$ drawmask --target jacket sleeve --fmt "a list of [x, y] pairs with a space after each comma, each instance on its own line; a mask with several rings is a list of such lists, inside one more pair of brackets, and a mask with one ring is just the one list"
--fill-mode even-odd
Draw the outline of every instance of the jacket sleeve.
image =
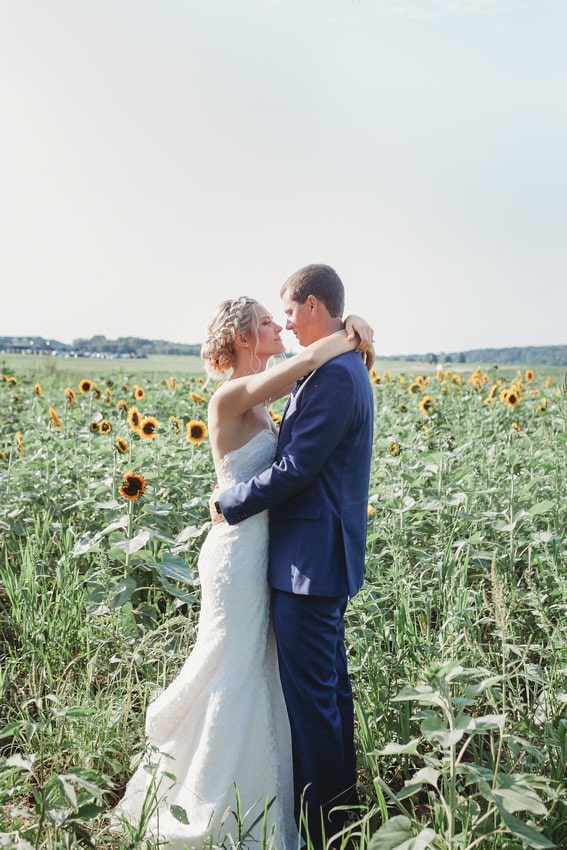
[[323, 366], [310, 378], [309, 383], [300, 394], [290, 427], [289, 439], [283, 447], [280, 457], [267, 469], [248, 481], [234, 485], [221, 493], [218, 500], [225, 518], [229, 524], [234, 524], [262, 511], [274, 507], [302, 490], [313, 482], [348, 430], [353, 417], [355, 385], [352, 375], [340, 362], [341, 358], [336, 358]]

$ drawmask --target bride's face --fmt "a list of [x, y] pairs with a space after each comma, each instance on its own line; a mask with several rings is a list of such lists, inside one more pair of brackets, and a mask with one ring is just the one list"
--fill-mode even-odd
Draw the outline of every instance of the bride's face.
[[281, 338], [282, 326], [276, 323], [271, 314], [261, 304], [255, 305], [256, 320], [255, 324], [256, 328], [256, 343], [254, 347], [256, 355], [262, 355], [271, 356], [285, 353], [285, 347]]

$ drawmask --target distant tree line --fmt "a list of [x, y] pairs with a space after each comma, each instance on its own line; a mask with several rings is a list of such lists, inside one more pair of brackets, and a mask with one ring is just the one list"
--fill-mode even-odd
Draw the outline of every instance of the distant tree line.
[[[108, 339], [103, 335], [96, 335], [90, 338], [77, 338], [69, 345], [54, 340], [48, 341], [41, 337], [0, 337], [0, 351], [9, 352], [75, 354], [100, 354], [121, 356], [134, 355], [140, 357], [155, 355], [200, 355], [201, 343], [187, 344], [170, 342], [165, 340], [151, 340], [132, 336], [120, 337], [115, 340]], [[391, 356], [378, 355], [381, 359], [394, 361], [399, 360], [426, 362], [433, 364], [473, 364], [515, 365], [531, 367], [541, 365], [567, 367], [567, 345], [555, 345], [551, 346], [536, 346], [474, 349], [457, 352], [432, 352]]]
[[169, 342], [164, 340], [152, 340], [129, 336], [111, 340], [102, 335], [96, 335], [88, 339], [82, 338], [75, 339], [70, 347], [76, 353], [88, 353], [97, 352], [103, 354], [116, 354], [121, 355], [134, 354], [138, 356], [161, 355], [200, 355], [200, 344], [186, 344]]
[[458, 352], [415, 354], [386, 358], [393, 360], [400, 359], [423, 362], [448, 364], [452, 363], [467, 364], [487, 363], [502, 365], [516, 365], [535, 366], [539, 365], [558, 366], [567, 366], [567, 344], [557, 346], [538, 346], [476, 349]]

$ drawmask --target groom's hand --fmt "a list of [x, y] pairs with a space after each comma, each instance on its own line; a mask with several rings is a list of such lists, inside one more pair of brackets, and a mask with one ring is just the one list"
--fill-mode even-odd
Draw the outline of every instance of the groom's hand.
[[217, 524], [224, 521], [224, 517], [222, 511], [218, 502], [218, 489], [219, 491], [218, 484], [215, 488], [215, 490], [209, 499], [208, 504], [211, 520], [213, 524]]

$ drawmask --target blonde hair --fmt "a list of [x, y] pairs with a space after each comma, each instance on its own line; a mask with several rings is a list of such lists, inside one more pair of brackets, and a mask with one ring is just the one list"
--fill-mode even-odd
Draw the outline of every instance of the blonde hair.
[[236, 334], [241, 333], [245, 334], [257, 331], [257, 317], [255, 309], [259, 302], [245, 295], [233, 300], [225, 300], [218, 306], [208, 324], [206, 337], [201, 349], [201, 356], [209, 373], [215, 375], [221, 375], [233, 368], [235, 364], [235, 347], [234, 343]]

